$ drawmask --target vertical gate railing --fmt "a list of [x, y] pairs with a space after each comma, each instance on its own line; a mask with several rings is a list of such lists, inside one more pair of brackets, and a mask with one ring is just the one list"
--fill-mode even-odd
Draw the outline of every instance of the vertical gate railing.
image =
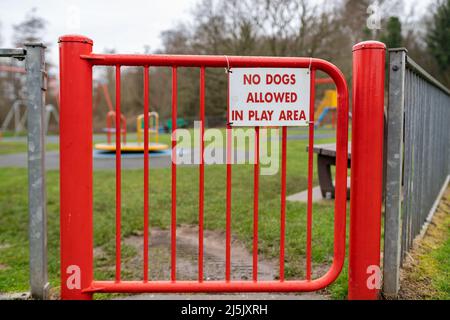
[[[92, 53], [92, 40], [79, 36], [62, 36], [60, 40], [61, 117], [60, 121], [61, 215], [61, 294], [63, 299], [91, 299], [93, 293], [100, 292], [276, 292], [311, 291], [323, 288], [336, 279], [342, 268], [345, 256], [348, 122], [348, 96], [346, 82], [341, 72], [333, 65], [323, 60], [310, 58], [248, 57], [149, 55], [105, 55]], [[315, 70], [321, 70], [328, 74], [335, 82], [338, 92], [336, 190], [334, 232], [334, 256], [332, 264], [327, 273], [320, 278], [312, 279], [311, 272], [312, 180], [312, 148], [310, 148], [308, 178], [309, 203], [307, 212], [306, 280], [287, 280], [284, 276], [284, 249], [285, 226], [287, 127], [282, 130], [280, 240], [280, 279], [268, 281], [257, 280], [258, 192], [259, 164], [254, 165], [254, 218], [253, 279], [244, 281], [231, 280], [231, 196], [232, 164], [227, 160], [226, 199], [226, 245], [224, 280], [215, 281], [205, 280], [203, 273], [203, 232], [204, 188], [204, 164], [201, 160], [199, 166], [199, 257], [198, 280], [177, 280], [176, 275], [176, 220], [177, 216], [176, 193], [177, 165], [172, 161], [171, 212], [171, 280], [163, 281], [148, 278], [148, 230], [150, 222], [148, 206], [148, 177], [149, 171], [148, 152], [144, 149], [144, 187], [143, 202], [144, 271], [141, 280], [126, 281], [121, 278], [121, 167], [120, 110], [121, 66], [137, 66], [142, 68], [144, 80], [144, 114], [148, 113], [149, 68], [162, 66], [172, 68], [172, 134], [176, 129], [177, 107], [177, 72], [180, 67], [200, 68], [200, 118], [204, 121], [205, 103], [205, 69], [210, 68], [229, 68], [250, 67], [311, 68], [311, 85], [313, 89]], [[93, 276], [93, 223], [92, 116], [92, 68], [97, 65], [114, 66], [116, 73], [116, 251], [116, 271], [114, 280], [97, 281]], [[231, 160], [231, 126], [227, 125], [227, 159]], [[313, 129], [314, 112], [310, 112], [310, 134]], [[148, 131], [148, 118], [144, 117], [144, 131]], [[172, 156], [176, 155], [176, 144], [173, 140]], [[314, 92], [312, 88], [310, 103], [314, 103]], [[205, 133], [202, 120], [201, 134]], [[148, 137], [144, 134], [146, 147]], [[309, 143], [313, 144], [313, 133]], [[258, 128], [254, 130], [258, 136]]]
[[21, 60], [25, 59], [26, 79], [27, 123], [27, 127], [28, 149], [27, 153], [28, 163], [28, 190], [29, 224], [30, 273], [30, 279], [31, 297], [39, 299], [45, 299], [48, 297], [49, 289], [47, 265], [47, 224], [46, 201], [45, 164], [45, 99], [46, 83], [45, 60], [45, 46], [40, 43], [26, 43], [24, 49], [0, 49], [0, 57], [11, 57]]
[[385, 188], [386, 197], [385, 202], [386, 211], [385, 226], [384, 259], [384, 272], [383, 291], [386, 296], [396, 297], [399, 289], [399, 269], [407, 251], [411, 248], [414, 240], [417, 236], [423, 235], [432, 218], [443, 192], [448, 184], [450, 176], [450, 90], [444, 86], [429, 74], [409, 57], [406, 49], [391, 49], [389, 53], [389, 93], [387, 151], [387, 178]]

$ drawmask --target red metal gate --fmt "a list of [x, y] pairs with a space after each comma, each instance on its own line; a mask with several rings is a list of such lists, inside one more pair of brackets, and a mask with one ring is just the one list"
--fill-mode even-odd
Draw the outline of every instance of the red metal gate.
[[[346, 81], [341, 72], [332, 64], [321, 59], [305, 58], [157, 55], [137, 55], [95, 54], [91, 53], [93, 41], [82, 36], [62, 36], [60, 40], [61, 121], [60, 129], [61, 215], [61, 294], [63, 299], [91, 299], [93, 293], [100, 292], [292, 292], [320, 290], [333, 282], [340, 273], [345, 259], [346, 225], [348, 115], [348, 93]], [[172, 161], [171, 255], [171, 279], [167, 281], [152, 281], [148, 274], [148, 244], [149, 240], [148, 183], [149, 166], [148, 155], [148, 135], [144, 135], [144, 192], [143, 196], [144, 212], [144, 253], [143, 280], [123, 281], [121, 275], [121, 188], [120, 116], [120, 98], [121, 66], [140, 66], [144, 72], [144, 115], [149, 113], [149, 67], [172, 67], [172, 131], [176, 130], [177, 108], [177, 72], [180, 67], [200, 67], [200, 114], [202, 139], [204, 132], [205, 104], [205, 68], [236, 68], [240, 67], [255, 68], [273, 67], [286, 68], [311, 68], [311, 91], [309, 137], [306, 270], [306, 280], [286, 280], [284, 270], [286, 195], [286, 171], [287, 127], [282, 127], [280, 242], [280, 279], [275, 281], [258, 281], [257, 273], [259, 162], [254, 165], [254, 190], [253, 279], [246, 281], [235, 281], [231, 279], [231, 180], [232, 166], [227, 160], [226, 197], [226, 248], [224, 281], [211, 281], [204, 279], [203, 266], [204, 165], [203, 160], [203, 139], [200, 147], [199, 182], [198, 280], [182, 281], [176, 279], [176, 191], [177, 165]], [[107, 281], [93, 280], [93, 211], [92, 102], [92, 66], [115, 66], [116, 74], [116, 138], [116, 271], [115, 280]], [[336, 186], [334, 233], [334, 253], [333, 262], [326, 275], [312, 280], [311, 269], [313, 154], [314, 120], [314, 83], [316, 70], [326, 72], [334, 82], [338, 92]], [[227, 126], [227, 159], [231, 153], [231, 127]], [[144, 132], [148, 131], [148, 117], [144, 117]], [[176, 151], [176, 143], [172, 141], [172, 157]], [[259, 133], [259, 128], [255, 128], [256, 137]]]

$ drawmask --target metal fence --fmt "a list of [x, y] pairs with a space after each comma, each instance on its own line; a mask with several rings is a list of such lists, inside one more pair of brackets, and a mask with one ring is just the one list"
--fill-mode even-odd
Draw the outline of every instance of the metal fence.
[[386, 157], [387, 167], [385, 190], [385, 228], [384, 271], [383, 291], [386, 296], [396, 297], [399, 289], [399, 269], [407, 251], [412, 247], [413, 242], [416, 237], [424, 234], [428, 225], [431, 220], [444, 191], [449, 182], [450, 164], [450, 90], [436, 80], [409, 57], [406, 49], [391, 49], [389, 53], [389, 96], [387, 138], [387, 153]]
[[28, 195], [29, 217], [29, 237], [30, 259], [30, 281], [31, 295], [33, 298], [44, 299], [48, 297], [49, 286], [47, 268], [47, 225], [46, 202], [45, 167], [45, 99], [46, 83], [45, 60], [45, 46], [40, 43], [27, 43], [24, 49], [0, 49], [0, 57], [7, 57], [25, 60], [26, 78], [26, 92], [28, 147]]

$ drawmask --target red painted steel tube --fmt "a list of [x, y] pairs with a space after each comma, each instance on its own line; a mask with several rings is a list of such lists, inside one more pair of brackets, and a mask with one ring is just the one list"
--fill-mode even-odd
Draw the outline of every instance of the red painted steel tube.
[[330, 272], [321, 278], [310, 281], [303, 280], [297, 281], [292, 280], [288, 281], [262, 281], [254, 282], [253, 280], [241, 281], [205, 281], [201, 282], [195, 281], [153, 281], [145, 283], [141, 281], [124, 281], [117, 283], [110, 281], [94, 281], [90, 288], [85, 289], [84, 292], [89, 293], [121, 292], [128, 293], [142, 293], [147, 292], [166, 293], [212, 292], [306, 292], [320, 290], [329, 285], [333, 280], [334, 276], [334, 272]]
[[260, 134], [260, 128], [255, 126], [255, 153], [254, 176], [254, 190], [253, 223], [253, 280], [256, 282], [258, 278], [258, 223], [259, 201], [259, 183], [260, 167], [259, 160], [260, 140], [259, 142]]
[[[229, 116], [227, 112], [226, 145], [226, 204], [226, 235], [225, 270], [225, 277], [226, 281], [230, 281], [231, 277], [231, 202], [231, 198], [232, 194], [231, 190], [232, 178], [232, 129], [229, 123]], [[228, 75], [228, 87], [227, 108], [229, 108], [229, 89], [229, 73]]]
[[116, 146], [116, 212], [116, 271], [115, 278], [116, 282], [119, 282], [121, 278], [121, 123], [120, 119], [121, 111], [121, 105], [120, 101], [121, 97], [121, 84], [120, 69], [120, 65], [116, 65], [116, 70], [116, 130], [115, 134], [116, 134], [115, 140]]
[[148, 263], [149, 257], [148, 258], [149, 235], [149, 153], [149, 139], [148, 135], [149, 125], [149, 116], [148, 118], [149, 110], [149, 67], [145, 66], [143, 71], [144, 73], [144, 137], [144, 223], [143, 266], [143, 278], [144, 282], [148, 282], [148, 273], [149, 267]]
[[93, 207], [92, 146], [92, 69], [90, 64], [80, 58], [80, 54], [89, 54], [92, 49], [92, 40], [83, 37], [66, 36], [59, 38], [60, 66], [60, 99], [61, 103], [60, 114], [60, 210], [61, 299], [91, 299], [93, 294], [81, 292], [82, 290], [89, 287], [93, 279], [93, 220], [92, 211]]
[[281, 192], [280, 227], [280, 253], [279, 257], [280, 279], [283, 282], [285, 278], [285, 253], [286, 215], [286, 185], [287, 147], [287, 127], [282, 127], [282, 148], [281, 171]]
[[306, 279], [311, 281], [312, 271], [312, 262], [311, 264], [312, 256], [312, 219], [313, 201], [312, 196], [313, 190], [313, 165], [314, 155], [313, 151], [314, 137], [314, 127], [315, 93], [315, 70], [313, 69], [311, 70], [310, 93], [310, 98], [309, 121], [309, 135], [308, 158], [308, 188], [307, 211], [307, 223], [306, 252]]
[[86, 54], [81, 57], [89, 61], [94, 65], [115, 65], [118, 63], [124, 66], [142, 66], [147, 65], [173, 67], [171, 66], [184, 67], [204, 67], [225, 68], [229, 66], [234, 68], [245, 67], [249, 68], [254, 67], [262, 67], [301, 68], [308, 68], [310, 65], [317, 70], [325, 71], [337, 86], [342, 88], [342, 79], [338, 79], [342, 74], [339, 69], [329, 62], [321, 59], [297, 57], [261, 57], [239, 56], [222, 56], [200, 55], [143, 55], [121, 54]]
[[381, 211], [382, 200], [383, 134], [384, 92], [385, 64], [385, 44], [378, 42], [371, 41], [359, 43], [353, 47], [353, 105], [351, 191], [350, 253], [349, 258], [349, 299], [378, 299], [378, 289], [369, 287], [368, 279], [368, 267], [373, 266], [379, 267], [380, 261]]
[[334, 84], [334, 83], [333, 79], [329, 78], [318, 78], [313, 81], [317, 84]]
[[199, 227], [198, 244], [199, 248], [198, 267], [198, 279], [201, 283], [204, 277], [203, 270], [203, 264], [204, 260], [203, 256], [204, 250], [204, 133], [205, 111], [205, 68], [202, 67], [200, 70], [200, 122], [201, 120], [200, 129], [200, 153], [199, 176]]
[[174, 281], [176, 280], [176, 176], [176, 155], [177, 157], [176, 148], [176, 140], [177, 118], [177, 68], [173, 66], [172, 71], [172, 182], [171, 186], [172, 194], [171, 221], [171, 280]]

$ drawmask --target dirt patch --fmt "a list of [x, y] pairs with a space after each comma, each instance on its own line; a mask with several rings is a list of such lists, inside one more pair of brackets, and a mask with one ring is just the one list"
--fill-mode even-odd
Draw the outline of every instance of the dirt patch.
[[[177, 231], [177, 279], [182, 280], [190, 280], [197, 279], [198, 275], [198, 228], [195, 226], [178, 226]], [[150, 232], [149, 247], [149, 272], [151, 279], [158, 280], [170, 280], [171, 266], [170, 260], [171, 254], [171, 237], [170, 230], [165, 230], [152, 228]], [[204, 230], [204, 274], [205, 280], [222, 280], [225, 276], [225, 233], [207, 230]], [[231, 271], [233, 280], [247, 280], [252, 278], [252, 256], [241, 242], [232, 238], [231, 262]], [[136, 270], [129, 276], [138, 278], [142, 276], [143, 254], [143, 236], [132, 236], [124, 239], [124, 244], [135, 249], [137, 254], [123, 263], [123, 270]], [[278, 264], [266, 259], [259, 259], [258, 264], [258, 278], [261, 280], [275, 280], [278, 276]]]
[[400, 281], [401, 285], [399, 293], [399, 299], [432, 299], [438, 295], [437, 289], [433, 286], [432, 271], [435, 267], [430, 262], [426, 262], [428, 254], [442, 245], [449, 237], [449, 230], [450, 198], [450, 188], [447, 189], [439, 205], [432, 222], [428, 228], [426, 233], [423, 239], [415, 242], [412, 251], [405, 257], [405, 262], [400, 274]]
[[[198, 280], [198, 226], [182, 225], [177, 227], [177, 280]], [[171, 235], [170, 230], [151, 228], [149, 242], [149, 280], [170, 280], [171, 274]], [[133, 295], [123, 294], [115, 298], [120, 299], [225, 299], [236, 298], [244, 300], [253, 299], [328, 299], [329, 295], [323, 290], [318, 292], [309, 293], [277, 294], [260, 293], [256, 294], [210, 294], [206, 295], [196, 294], [153, 294]], [[204, 260], [203, 267], [205, 280], [225, 280], [225, 248], [226, 236], [225, 232], [204, 230]], [[138, 234], [125, 238], [122, 242], [122, 280], [138, 280], [143, 278], [143, 234]], [[252, 254], [241, 241], [232, 236], [231, 247], [231, 280], [252, 280], [253, 258]], [[258, 258], [258, 280], [275, 280], [279, 278], [279, 259], [267, 259], [260, 254]], [[103, 248], [96, 247], [94, 251], [95, 262], [100, 262], [97, 267], [113, 275], [115, 267], [111, 263], [111, 258]], [[323, 265], [314, 264], [313, 277], [315, 278], [324, 274], [328, 270], [329, 264]], [[293, 272], [301, 276], [304, 269], [304, 259], [298, 259], [290, 266], [300, 272]], [[287, 280], [292, 276], [286, 275]], [[298, 275], [295, 279], [302, 278]]]
[[11, 246], [10, 244], [6, 243], [2, 244], [0, 244], [0, 250], [4, 250], [10, 248]]
[[4, 265], [5, 264], [0, 264], [0, 271], [2, 271], [8, 269], [8, 266]]
[[0, 293], [0, 300], [29, 300], [30, 298], [30, 293], [26, 292], [22, 292], [24, 293]]

